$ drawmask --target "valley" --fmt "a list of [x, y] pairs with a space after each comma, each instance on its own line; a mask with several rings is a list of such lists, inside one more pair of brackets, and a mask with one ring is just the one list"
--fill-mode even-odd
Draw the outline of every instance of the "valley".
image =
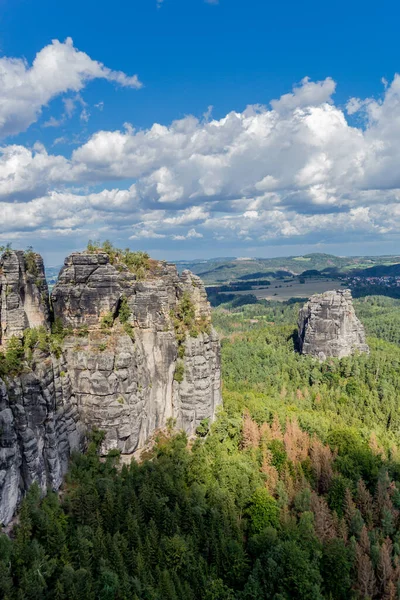
[[382, 256], [341, 257], [323, 253], [313, 253], [308, 255], [271, 258], [224, 258], [187, 261], [176, 261], [178, 269], [186, 268], [199, 275], [206, 284], [226, 283], [237, 280], [268, 278], [276, 276], [299, 275], [305, 271], [315, 270], [323, 272], [327, 275], [331, 273], [348, 273], [352, 271], [363, 271], [376, 267], [381, 268], [382, 274], [386, 268], [400, 263], [400, 255]]
[[[234, 291], [235, 295], [240, 296], [251, 294], [255, 296], [257, 300], [273, 300], [282, 302], [287, 301], [293, 298], [308, 298], [312, 295], [318, 293], [322, 293], [329, 290], [339, 288], [344, 285], [343, 281], [339, 279], [317, 278], [309, 278], [303, 281], [299, 277], [294, 277], [290, 280], [278, 280], [271, 282], [271, 286], [258, 286], [256, 282], [251, 288], [251, 290], [244, 290]], [[221, 295], [225, 294], [229, 294], [232, 292], [221, 292]]]
[[[210, 312], [199, 279], [185, 271], [179, 276], [170, 266], [108, 247], [70, 256], [52, 292], [53, 308], [63, 321], [50, 331], [29, 327], [4, 342], [0, 356], [3, 402], [0, 457], [16, 460], [4, 465], [3, 507], [9, 500], [10, 471], [21, 463], [24, 483], [28, 465], [31, 479], [18, 498], [18, 517], [0, 536], [0, 598], [7, 600], [125, 600], [348, 600], [396, 598], [400, 577], [400, 300], [381, 295], [351, 299], [341, 279], [305, 277], [305, 282], [274, 280], [260, 290], [252, 281], [247, 290], [219, 291], [219, 305]], [[142, 417], [152, 418], [149, 409], [169, 396], [155, 386], [162, 375], [152, 357], [167, 340], [174, 346], [173, 415], [166, 414], [147, 435], [148, 444], [136, 432], [135, 408], [147, 398]], [[7, 295], [7, 311], [16, 309], [12, 294], [36, 284], [28, 272]], [[223, 402], [211, 409], [213, 394], [219, 388], [216, 358], [220, 339]], [[54, 480], [55, 450], [62, 445], [63, 480]], [[326, 291], [326, 286], [337, 291], [300, 302], [294, 296]], [[59, 403], [74, 405], [66, 428]], [[153, 319], [152, 348], [143, 344], [150, 317]], [[78, 427], [83, 442], [68, 450], [64, 439], [72, 440]], [[188, 418], [186, 408], [207, 409], [196, 422]], [[21, 321], [7, 318], [5, 327], [3, 307], [3, 337]], [[54, 473], [50, 486], [40, 486], [45, 473]], [[2, 276], [9, 290], [10, 272], [7, 261]], [[51, 356], [54, 384], [44, 370]], [[21, 307], [32, 309], [26, 294], [20, 296]], [[206, 366], [213, 365], [214, 383], [210, 388], [211, 370], [204, 378]], [[39, 436], [36, 451], [28, 430]], [[60, 420], [51, 428], [54, 406]], [[174, 295], [159, 295], [175, 285]], [[107, 301], [107, 312], [102, 317], [99, 308]], [[136, 448], [134, 460], [127, 444]], [[43, 377], [48, 388], [40, 387]]]
[[400, 600], [400, 76], [398, 54], [399, 2], [279, 2], [227, 0], [56, 1], [0, 0], [0, 589], [0, 600]]

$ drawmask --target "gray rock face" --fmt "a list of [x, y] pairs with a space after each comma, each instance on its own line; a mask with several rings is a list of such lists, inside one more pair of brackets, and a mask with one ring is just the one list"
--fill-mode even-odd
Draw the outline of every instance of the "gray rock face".
[[109, 312], [115, 312], [118, 300], [122, 292], [119, 283], [119, 273], [109, 263], [109, 257], [105, 254], [85, 254], [75, 253], [66, 258], [64, 265], [59, 275], [59, 279], [52, 293], [52, 300], [55, 317], [60, 319], [65, 326], [77, 327], [83, 325], [98, 326], [100, 317]]
[[[204, 287], [200, 279], [186, 270], [180, 277], [174, 265], [153, 261], [147, 277], [140, 281], [125, 267], [114, 268], [105, 253], [83, 254], [74, 253], [67, 258], [52, 294], [53, 315], [71, 332], [64, 340], [60, 358], [35, 350], [29, 370], [0, 384], [0, 522], [9, 522], [22, 495], [35, 480], [44, 492], [48, 486], [57, 490], [66, 470], [71, 450], [84, 447], [86, 431], [96, 427], [105, 431], [104, 452], [114, 448], [130, 453], [141, 447], [156, 429], [165, 425], [168, 418], [175, 418], [178, 427], [191, 434], [203, 418], [213, 419], [217, 405], [221, 403], [220, 346], [217, 334], [211, 327], [211, 312]], [[35, 277], [27, 271], [23, 252], [11, 252], [1, 258], [1, 327], [3, 348], [12, 335], [21, 337], [26, 327], [50, 326], [49, 307], [41, 257], [36, 257]], [[177, 310], [184, 295], [190, 298], [194, 312], [195, 331], [189, 331], [178, 341], [175, 328]], [[126, 303], [130, 312], [128, 329], [118, 318], [122, 302]], [[102, 325], [102, 317], [112, 315], [113, 323], [107, 330]], [[184, 372], [176, 378], [177, 368]]]
[[366, 342], [364, 328], [355, 314], [350, 290], [345, 290], [329, 291], [322, 294], [313, 295], [300, 311], [298, 325], [299, 339], [301, 352], [324, 360], [328, 357], [346, 357], [356, 352], [369, 352], [369, 348]]
[[220, 342], [215, 330], [211, 330], [210, 335], [203, 334], [196, 338], [187, 338], [184, 361], [185, 367], [184, 379], [179, 386], [175, 381], [173, 403], [178, 426], [189, 432], [195, 429], [201, 420], [214, 416], [216, 407], [221, 403], [220, 378]]
[[5, 383], [0, 378], [0, 522], [7, 524], [11, 519], [22, 496], [33, 482], [37, 482], [44, 494], [49, 487], [55, 490], [61, 486], [63, 476], [66, 472], [71, 451], [82, 447], [84, 439], [84, 428], [79, 419], [76, 400], [72, 393], [68, 378], [64, 376], [61, 367], [66, 365], [47, 355], [39, 352], [35, 358], [35, 363], [31, 371]]
[[[109, 263], [108, 254], [73, 254], [67, 258], [51, 297], [55, 318], [61, 319], [65, 327], [86, 326], [89, 331], [84, 337], [70, 336], [65, 340], [65, 357], [74, 395], [78, 398], [81, 417], [87, 427], [98, 427], [106, 432], [103, 451], [118, 447], [123, 453], [131, 453], [144, 444], [154, 430], [165, 425], [168, 418], [175, 418], [178, 426], [191, 434], [203, 418], [213, 418], [216, 406], [221, 403], [220, 347], [218, 338], [211, 326], [211, 312], [204, 287], [200, 279], [188, 271], [179, 276], [175, 266], [164, 262], [154, 262], [151, 271], [144, 280], [137, 280], [134, 274], [123, 268], [117, 269]], [[174, 381], [174, 376], [178, 363], [178, 344], [171, 318], [185, 292], [190, 298], [194, 308], [195, 320], [202, 323], [206, 330], [195, 338], [186, 333], [183, 360], [183, 382]], [[117, 319], [122, 298], [126, 299], [130, 312], [129, 322], [133, 329], [134, 339], [127, 335]], [[109, 332], [101, 329], [101, 318], [110, 312], [115, 320]]]
[[0, 343], [4, 343], [13, 336], [22, 337], [23, 331], [28, 327], [49, 326], [49, 301], [48, 288], [45, 276], [43, 261], [40, 255], [31, 253], [30, 261], [27, 265], [26, 254], [22, 251], [6, 251], [0, 258]]

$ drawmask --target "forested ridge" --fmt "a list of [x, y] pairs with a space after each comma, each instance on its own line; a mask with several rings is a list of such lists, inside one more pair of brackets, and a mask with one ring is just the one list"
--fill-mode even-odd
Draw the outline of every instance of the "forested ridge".
[[87, 453], [73, 456], [67, 480], [59, 496], [51, 492], [42, 500], [34, 485], [23, 503], [11, 536], [0, 535], [0, 597], [5, 599], [110, 600], [181, 600], [394, 599], [400, 597], [400, 440], [400, 340], [396, 335], [397, 303], [389, 299], [368, 298], [356, 301], [356, 309], [368, 332], [371, 354], [320, 363], [295, 353], [297, 304], [262, 303], [236, 308], [226, 305], [215, 310], [214, 321], [222, 336], [224, 406], [211, 428], [204, 422], [190, 441], [171, 425], [158, 436], [158, 441], [139, 464], [121, 465], [118, 454], [113, 452], [104, 460], [97, 455], [102, 432], [94, 432]]

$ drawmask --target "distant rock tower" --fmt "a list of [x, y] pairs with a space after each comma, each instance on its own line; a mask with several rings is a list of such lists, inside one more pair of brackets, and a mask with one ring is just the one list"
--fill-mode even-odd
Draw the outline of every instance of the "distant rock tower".
[[350, 289], [329, 291], [322, 294], [313, 295], [299, 312], [298, 328], [301, 353], [313, 356], [323, 361], [328, 357], [343, 357], [348, 356], [356, 352], [369, 353], [369, 348], [366, 342], [364, 327], [356, 316], [354, 309]]

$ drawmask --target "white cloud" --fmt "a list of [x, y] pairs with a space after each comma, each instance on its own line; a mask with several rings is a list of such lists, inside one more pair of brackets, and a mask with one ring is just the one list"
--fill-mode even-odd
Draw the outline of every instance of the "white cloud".
[[271, 105], [273, 109], [279, 112], [286, 110], [291, 110], [304, 107], [317, 106], [323, 103], [332, 101], [331, 97], [335, 91], [336, 85], [332, 78], [328, 77], [324, 80], [319, 82], [314, 82], [310, 81], [309, 77], [304, 77], [299, 86], [294, 86], [292, 93], [285, 94], [278, 100], [272, 100]]
[[197, 222], [202, 221], [209, 217], [209, 213], [205, 209], [203, 206], [194, 206], [179, 212], [179, 214], [175, 216], [165, 218], [164, 222], [169, 225], [185, 225], [192, 224]]
[[351, 115], [361, 110], [361, 108], [365, 105], [365, 101], [361, 100], [358, 98], [353, 97], [348, 100], [348, 101], [346, 105], [346, 109], [348, 114]]
[[64, 156], [49, 155], [42, 145], [38, 144], [31, 150], [20, 145], [11, 145], [0, 148], [0, 199], [7, 199], [12, 202], [16, 200], [34, 198], [62, 184], [71, 183], [80, 178], [81, 174], [77, 174], [77, 170], [82, 172], [83, 165], [72, 165]]
[[66, 137], [65, 136], [61, 136], [57, 138], [56, 138], [53, 143], [52, 146], [55, 146], [62, 143], [66, 143], [68, 141]]
[[71, 118], [75, 110], [75, 99], [73, 98], [65, 98], [64, 97], [63, 102], [65, 109], [65, 114], [66, 114], [68, 118]]
[[54, 40], [37, 54], [31, 67], [23, 59], [4, 57], [0, 58], [0, 136], [5, 136], [23, 131], [39, 118], [42, 109], [54, 98], [69, 91], [78, 92], [83, 89], [88, 81], [100, 78], [113, 82], [125, 87], [140, 88], [141, 84], [136, 75], [129, 76], [119, 71], [114, 71], [106, 67], [101, 63], [92, 59], [85, 53], [77, 50], [69, 37], [64, 43]]
[[158, 233], [157, 232], [150, 229], [146, 229], [142, 228], [144, 229], [137, 229], [137, 231], [128, 238], [132, 240], [135, 239], [162, 239], [166, 237], [166, 235]]
[[187, 239], [202, 238], [203, 236], [204, 235], [198, 232], [193, 228], [189, 230], [186, 236]]
[[181, 241], [182, 240], [201, 238], [204, 236], [193, 228], [188, 231], [186, 235], [175, 235], [177, 234], [172, 235], [172, 239]]
[[76, 110], [78, 103], [82, 108], [80, 115], [80, 120], [83, 122], [87, 122], [90, 117], [90, 113], [87, 107], [87, 103], [85, 102], [80, 94], [77, 94], [73, 97], [63, 98], [64, 111], [59, 120], [52, 116], [45, 122], [44, 121], [43, 127], [58, 127], [64, 124], [67, 120], [72, 118]]
[[44, 122], [43, 126], [47, 128], [48, 127], [59, 127], [64, 121], [64, 119], [63, 118], [59, 119], [54, 118], [56, 117], [51, 116], [46, 122]]
[[[173, 239], [209, 248], [215, 242], [250, 244], [306, 239], [319, 243], [327, 239], [382, 238], [388, 235], [398, 236], [400, 228], [400, 77], [396, 75], [379, 99], [350, 99], [346, 113], [331, 101], [336, 83], [329, 78], [316, 84], [306, 78], [290, 93], [271, 103], [272, 110], [265, 106], [251, 106], [242, 112], [232, 112], [220, 119], [185, 117], [168, 125], [155, 124], [147, 130], [136, 130], [128, 124], [119, 131], [98, 131], [68, 158], [47, 152], [41, 144], [29, 149], [19, 145], [0, 147], [0, 195], [2, 220], [0, 228], [13, 236], [21, 232], [61, 230], [72, 234], [92, 228], [117, 234], [127, 240], [152, 240], [161, 244]], [[364, 116], [362, 126], [351, 126], [345, 115], [360, 111]]]
[[80, 115], [80, 119], [81, 121], [86, 123], [88, 122], [90, 117], [90, 113], [87, 108], [85, 108], [81, 111]]

